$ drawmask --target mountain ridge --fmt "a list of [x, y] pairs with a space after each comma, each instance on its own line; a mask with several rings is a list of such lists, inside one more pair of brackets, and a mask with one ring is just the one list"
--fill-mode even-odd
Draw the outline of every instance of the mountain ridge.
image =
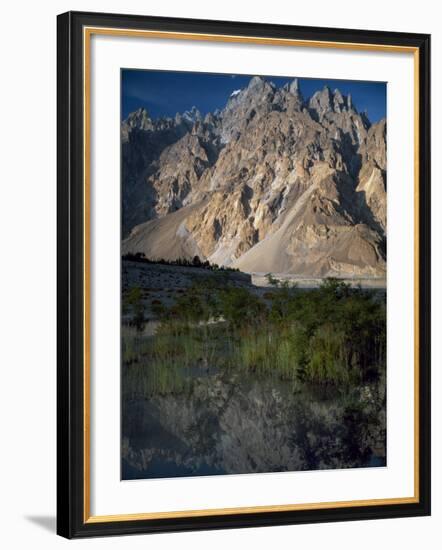
[[143, 252], [147, 257], [172, 260], [193, 254], [211, 262], [236, 267], [247, 272], [275, 272], [314, 276], [386, 276], [386, 123], [384, 119], [372, 125], [364, 113], [359, 113], [350, 96], [326, 87], [304, 100], [297, 78], [280, 88], [261, 77], [252, 77], [247, 87], [231, 93], [224, 108], [202, 116], [196, 107], [173, 118], [151, 120], [145, 108], [134, 111], [121, 123], [123, 200], [123, 253]]

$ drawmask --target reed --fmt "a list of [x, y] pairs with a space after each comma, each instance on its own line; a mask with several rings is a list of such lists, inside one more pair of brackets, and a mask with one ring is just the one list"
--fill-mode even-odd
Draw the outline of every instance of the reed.
[[217, 289], [193, 286], [170, 308], [162, 313], [161, 322], [154, 336], [146, 336], [134, 329], [124, 328], [122, 335], [123, 363], [131, 391], [144, 393], [183, 391], [193, 380], [208, 373], [231, 370], [281, 378], [298, 384], [303, 383], [351, 386], [377, 377], [385, 363], [386, 341], [385, 334], [386, 326], [385, 301], [374, 293], [352, 288], [335, 280], [327, 280], [320, 289], [305, 291], [277, 284], [263, 300], [246, 289], [225, 286]]

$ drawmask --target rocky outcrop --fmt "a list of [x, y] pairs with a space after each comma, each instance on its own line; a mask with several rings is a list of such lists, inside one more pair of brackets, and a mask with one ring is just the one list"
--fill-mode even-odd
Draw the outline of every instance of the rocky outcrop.
[[224, 109], [202, 117], [197, 108], [171, 119], [151, 120], [144, 109], [132, 113], [122, 125], [123, 161], [123, 252], [143, 252], [147, 257], [173, 259], [197, 255], [214, 263], [233, 266], [249, 272], [289, 273], [312, 276], [346, 276], [381, 277], [386, 274], [386, 121], [371, 125], [365, 114], [358, 112], [350, 97], [326, 87], [316, 93], [308, 100], [304, 99], [297, 79], [280, 89], [261, 77], [253, 77], [246, 88], [233, 92]]

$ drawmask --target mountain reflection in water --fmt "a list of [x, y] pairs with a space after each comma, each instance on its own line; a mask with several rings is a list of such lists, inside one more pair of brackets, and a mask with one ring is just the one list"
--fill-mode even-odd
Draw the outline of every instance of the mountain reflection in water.
[[385, 376], [375, 383], [360, 385], [344, 391], [328, 387], [319, 389], [306, 385], [298, 386], [271, 376], [259, 376], [255, 374], [222, 372], [199, 372], [183, 390], [166, 394], [154, 393], [149, 398], [123, 392], [122, 453], [122, 479], [138, 479], [223, 474], [235, 474], [385, 466], [386, 459]]

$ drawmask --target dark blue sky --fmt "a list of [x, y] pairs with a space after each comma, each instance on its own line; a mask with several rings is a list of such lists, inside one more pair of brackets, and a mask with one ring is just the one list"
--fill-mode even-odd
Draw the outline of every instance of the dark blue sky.
[[[203, 73], [122, 69], [121, 73], [122, 99], [121, 113], [123, 120], [131, 112], [141, 107], [145, 107], [153, 118], [164, 116], [174, 116], [177, 111], [181, 113], [195, 105], [204, 116], [207, 112], [212, 112], [217, 108], [222, 109], [233, 91], [247, 86], [250, 80], [251, 75], [236, 75]], [[314, 79], [298, 77], [301, 90], [305, 98], [309, 98], [313, 93], [327, 85], [333, 90], [337, 88], [345, 95], [351, 92], [353, 103], [361, 113], [365, 109], [371, 122], [376, 122], [386, 116], [386, 82], [376, 82], [323, 79]], [[278, 87], [282, 87], [286, 82], [290, 82], [296, 75], [292, 77], [280, 77], [264, 76]]]

